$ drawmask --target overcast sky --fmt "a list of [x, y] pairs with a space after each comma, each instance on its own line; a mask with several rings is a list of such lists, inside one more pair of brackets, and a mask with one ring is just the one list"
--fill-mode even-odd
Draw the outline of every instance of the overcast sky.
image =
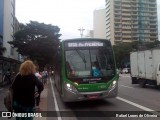
[[77, 30], [81, 27], [82, 27], [85, 29], [84, 34], [86, 34], [88, 30], [94, 29], [93, 28], [93, 12], [96, 8], [97, 9], [105, 8], [105, 0], [16, 0], [16, 16], [20, 23], [29, 23], [30, 20], [34, 21], [43, 22], [47, 24], [57, 25], [61, 30], [60, 32], [62, 35], [61, 39], [80, 37], [80, 31]]
[[[94, 29], [93, 28], [93, 12], [96, 8], [97, 9], [105, 8], [105, 0], [16, 0], [16, 16], [20, 23], [29, 23], [30, 20], [35, 21], [42, 22], [48, 24], [56, 25], [61, 29], [60, 32], [62, 35], [61, 39], [65, 39], [70, 38], [80, 37], [80, 32], [77, 30], [81, 27], [83, 27], [85, 29], [84, 34], [86, 34], [88, 30]], [[158, 6], [157, 4], [158, 11], [159, 31], [160, 29], [160, 0], [157, 0]]]

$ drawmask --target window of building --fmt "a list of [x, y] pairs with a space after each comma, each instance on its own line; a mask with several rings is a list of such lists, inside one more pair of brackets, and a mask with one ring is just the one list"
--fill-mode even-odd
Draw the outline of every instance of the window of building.
[[150, 25], [150, 28], [156, 28], [156, 26], [154, 25]]
[[115, 1], [113, 2], [117, 5], [120, 5], [121, 3], [121, 1]]
[[149, 11], [156, 11], [156, 9], [154, 8], [150, 8]]
[[121, 9], [121, 7], [119, 6], [115, 6], [117, 5], [113, 6], [116, 8], [114, 9]]
[[121, 40], [121, 38], [119, 37], [115, 37], [115, 40]]
[[156, 7], [156, 5], [154, 4], [150, 4], [149, 7]]
[[156, 0], [149, 0], [149, 2], [156, 2]]

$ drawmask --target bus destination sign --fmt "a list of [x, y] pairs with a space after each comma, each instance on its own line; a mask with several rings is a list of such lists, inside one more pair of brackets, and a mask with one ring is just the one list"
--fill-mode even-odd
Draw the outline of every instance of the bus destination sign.
[[83, 42], [77, 41], [79, 42], [69, 42], [67, 43], [67, 47], [100, 47], [104, 46], [104, 43], [103, 42], [93, 41], [94, 42], [86, 41], [88, 42], [81, 41]]

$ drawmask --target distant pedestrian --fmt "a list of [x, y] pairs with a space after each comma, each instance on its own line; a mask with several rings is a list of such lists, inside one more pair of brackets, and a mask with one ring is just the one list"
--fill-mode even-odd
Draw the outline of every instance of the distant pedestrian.
[[[41, 108], [39, 106], [41, 93], [42, 92], [42, 88], [39, 92], [36, 86], [35, 91], [35, 96], [36, 104], [35, 108], [37, 109]], [[38, 79], [41, 83], [41, 81], [42, 77], [38, 71], [35, 73], [35, 75]], [[43, 83], [42, 82], [42, 84], [43, 84]]]
[[9, 68], [6, 72], [6, 74], [5, 74], [7, 78], [9, 83], [12, 83], [11, 78], [11, 70]]
[[42, 78], [43, 84], [46, 84], [48, 77], [48, 72], [44, 67], [44, 71], [42, 73]]
[[42, 75], [38, 72], [40, 71], [36, 71], [35, 75], [40, 81], [42, 79]]
[[[35, 75], [36, 70], [35, 67], [35, 66], [31, 60], [26, 60], [26, 61], [22, 63], [19, 69], [19, 73], [16, 77], [12, 86], [13, 90], [13, 108], [15, 113], [30, 113], [34, 112], [33, 109], [35, 105], [35, 96], [34, 98], [35, 92], [35, 86], [37, 86], [38, 91], [41, 91], [42, 89], [43, 84], [39, 81]], [[16, 117], [16, 120], [33, 120], [33, 117]]]

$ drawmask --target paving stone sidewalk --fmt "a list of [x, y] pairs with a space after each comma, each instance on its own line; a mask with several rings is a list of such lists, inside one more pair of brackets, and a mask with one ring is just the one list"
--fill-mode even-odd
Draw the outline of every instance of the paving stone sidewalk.
[[[36, 112], [43, 111], [47, 111], [47, 97], [48, 89], [48, 85], [47, 83], [44, 87], [44, 89], [41, 94], [40, 103], [40, 107], [39, 105], [40, 109], [35, 111], [38, 111]], [[45, 120], [48, 118], [44, 117], [35, 117], [34, 120]]]

